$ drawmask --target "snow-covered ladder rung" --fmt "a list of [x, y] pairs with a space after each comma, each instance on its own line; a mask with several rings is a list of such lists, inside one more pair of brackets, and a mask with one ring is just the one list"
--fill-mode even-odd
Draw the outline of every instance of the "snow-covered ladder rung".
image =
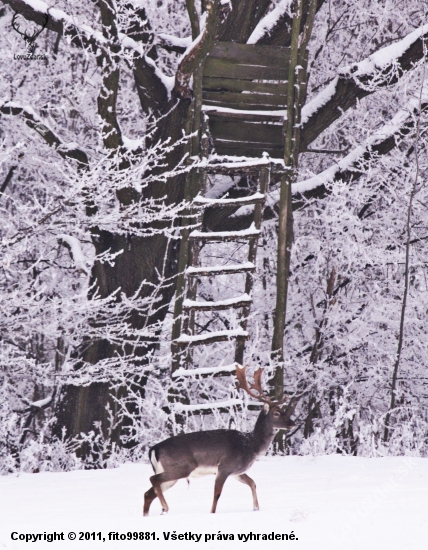
[[184, 347], [201, 345], [205, 345], [217, 342], [228, 341], [232, 339], [241, 340], [246, 340], [249, 336], [248, 332], [242, 329], [233, 329], [231, 330], [217, 331], [199, 335], [195, 335], [181, 334], [179, 338], [175, 339], [174, 343], [180, 347]]
[[264, 158], [256, 157], [242, 157], [230, 155], [225, 156], [213, 155], [210, 158], [208, 163], [203, 167], [203, 171], [213, 174], [224, 174], [222, 175], [239, 174], [255, 175], [259, 174], [262, 167], [270, 167], [277, 173], [282, 173], [284, 170], [284, 164], [283, 160], [277, 159], [273, 159], [268, 156]]
[[181, 367], [173, 373], [173, 378], [185, 377], [205, 378], [210, 376], [215, 377], [231, 376], [235, 374], [236, 370], [237, 363], [233, 363], [229, 365], [222, 365], [215, 367], [206, 367], [192, 368], [188, 369]]
[[260, 230], [256, 230], [253, 223], [248, 229], [235, 231], [208, 232], [204, 232], [197, 230], [192, 231], [189, 236], [189, 240], [194, 241], [219, 241], [226, 242], [244, 239], [254, 239], [259, 237], [261, 232]]
[[251, 297], [247, 293], [235, 298], [218, 301], [196, 301], [185, 299], [183, 303], [183, 309], [186, 310], [210, 311], [213, 310], [224, 310], [232, 308], [238, 308], [247, 306], [251, 305], [252, 301]]
[[198, 206], [211, 207], [230, 207], [252, 205], [257, 204], [264, 203], [265, 199], [265, 195], [261, 193], [255, 193], [255, 194], [248, 196], [236, 198], [226, 198], [212, 199], [203, 197], [199, 195], [195, 198], [193, 202]]
[[216, 410], [220, 412], [229, 413], [231, 408], [236, 408], [241, 409], [243, 405], [243, 401], [240, 399], [229, 399], [229, 400], [210, 403], [192, 404], [184, 404], [177, 402], [173, 405], [176, 412], [181, 412], [200, 414], [212, 414], [212, 410]]
[[185, 269], [185, 273], [187, 277], [212, 276], [223, 274], [250, 273], [255, 272], [255, 267], [254, 263], [250, 262], [246, 262], [241, 264], [221, 265], [216, 266], [196, 267], [191, 266]]

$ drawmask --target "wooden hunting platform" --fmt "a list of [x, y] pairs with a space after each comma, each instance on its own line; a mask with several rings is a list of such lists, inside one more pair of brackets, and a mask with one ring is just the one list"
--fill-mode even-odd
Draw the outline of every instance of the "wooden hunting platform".
[[[263, 45], [238, 44], [231, 42], [217, 42], [211, 49], [194, 81], [193, 116], [192, 131], [195, 137], [189, 145], [189, 158], [201, 160], [201, 165], [189, 173], [186, 180], [185, 197], [190, 203], [188, 218], [183, 217], [183, 222], [171, 347], [172, 355], [171, 377], [178, 384], [169, 399], [176, 405], [178, 423], [182, 422], [182, 414], [209, 414], [214, 410], [226, 412], [239, 406], [235, 398], [215, 403], [195, 403], [186, 390], [207, 377], [230, 377], [236, 364], [243, 365], [245, 342], [249, 338], [248, 321], [251, 307], [258, 246], [266, 198], [272, 174], [284, 174], [285, 142], [287, 123], [287, 113], [293, 105], [292, 127], [298, 129], [299, 112], [306, 95], [306, 83], [307, 51], [296, 54], [291, 61], [291, 48]], [[253, 221], [247, 229], [234, 231], [208, 231], [204, 229], [203, 218], [205, 208], [237, 208], [250, 206]], [[247, 197], [233, 198], [227, 195], [216, 197], [206, 196], [208, 176], [224, 175], [257, 178], [257, 187]], [[200, 368], [193, 364], [193, 350], [199, 346], [219, 345], [226, 349], [224, 343], [234, 342], [234, 364], [226, 366], [219, 364]], [[211, 243], [215, 243], [221, 256], [232, 259], [234, 246], [248, 252], [236, 263], [221, 262], [216, 265], [200, 265], [205, 261], [200, 251]], [[214, 288], [216, 279], [225, 275], [229, 276], [231, 286], [236, 289], [236, 296], [206, 298], [206, 294], [214, 296], [216, 292], [199, 291], [204, 276]], [[220, 316], [225, 310], [235, 310], [233, 326], [224, 330]], [[288, 97], [290, 64], [294, 67], [295, 83], [292, 97]], [[197, 217], [202, 230], [186, 228], [186, 224], [194, 224]], [[227, 385], [233, 395], [234, 390], [229, 381]], [[203, 324], [196, 322], [202, 317]], [[219, 355], [224, 361], [224, 353]]]
[[[252, 157], [261, 157], [265, 151], [273, 158], [284, 158], [284, 117], [286, 117], [288, 77], [290, 61], [290, 48], [274, 46], [239, 44], [231, 42], [218, 42], [213, 47], [205, 61], [202, 80], [202, 109], [209, 119], [208, 124], [216, 152], [220, 155], [228, 155]], [[306, 96], [306, 79], [300, 78], [299, 105], [303, 104]], [[302, 73], [306, 73], [307, 59], [307, 52], [303, 57], [297, 61], [302, 68]]]

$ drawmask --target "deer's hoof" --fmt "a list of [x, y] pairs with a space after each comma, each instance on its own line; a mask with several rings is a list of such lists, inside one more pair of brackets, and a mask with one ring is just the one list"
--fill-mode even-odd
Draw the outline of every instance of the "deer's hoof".
[[168, 513], [168, 510], [163, 508], [162, 511], [161, 515], [164, 515]]
[[255, 511], [259, 511], [259, 507], [257, 506], [256, 506], [252, 509]]

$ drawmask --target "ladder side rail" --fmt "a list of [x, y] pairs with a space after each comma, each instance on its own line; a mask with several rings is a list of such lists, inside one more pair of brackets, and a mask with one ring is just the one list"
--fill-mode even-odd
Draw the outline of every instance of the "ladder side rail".
[[[188, 319], [183, 318], [183, 304], [186, 287], [186, 283], [185, 270], [189, 264], [190, 251], [189, 240], [190, 231], [189, 226], [195, 223], [197, 214], [195, 207], [188, 209], [182, 219], [182, 225], [178, 269], [176, 296], [174, 307], [171, 349], [172, 356], [171, 375], [179, 368], [183, 359], [183, 355], [175, 343], [175, 341], [180, 335], [185, 324], [188, 329]], [[189, 149], [190, 157], [199, 156], [200, 148], [200, 134], [202, 103], [202, 85], [203, 63], [194, 71], [194, 95], [192, 103], [192, 115], [190, 118], [188, 133], [194, 133], [189, 142]], [[199, 171], [193, 168], [188, 174], [186, 178], [184, 193], [184, 199], [190, 202], [199, 193]]]
[[284, 122], [284, 164], [288, 172], [281, 176], [278, 227], [277, 271], [276, 280], [276, 298], [274, 328], [272, 340], [272, 360], [276, 365], [274, 377], [275, 399], [282, 400], [284, 369], [283, 346], [285, 322], [285, 317], [288, 283], [289, 264], [290, 258], [289, 249], [292, 237], [292, 227], [291, 186], [294, 172], [293, 139], [295, 104], [295, 85], [296, 67], [298, 63], [300, 25], [302, 14], [302, 0], [296, 0], [294, 5], [295, 13], [293, 17], [291, 40], [291, 55], [288, 80], [289, 87], [287, 111], [287, 118]]
[[[270, 167], [266, 166], [261, 167], [259, 192], [265, 196], [267, 192], [270, 180]], [[261, 229], [265, 201], [257, 203], [254, 208], [254, 225], [257, 230]], [[248, 261], [255, 265], [256, 261], [258, 243], [258, 239], [252, 239], [249, 243]], [[235, 361], [239, 364], [243, 364], [245, 345], [245, 340], [237, 341], [235, 351]], [[248, 304], [242, 308], [240, 324], [241, 328], [246, 331], [250, 312], [251, 304]], [[251, 296], [254, 283], [254, 278], [253, 273], [248, 272], [246, 276], [245, 289], [245, 293]]]
[[[198, 121], [201, 127], [200, 146], [200, 155], [201, 159], [207, 160], [209, 156], [209, 151], [210, 145], [209, 141], [207, 117], [202, 111], [202, 77], [201, 75], [199, 90], [198, 101], [200, 117]], [[198, 267], [199, 263], [199, 255], [201, 247], [197, 241], [193, 241], [190, 246], [189, 266]], [[198, 175], [198, 192], [196, 196], [204, 195], [206, 191], [207, 179], [207, 172], [205, 168], [200, 168], [197, 173]], [[191, 300], [196, 300], [197, 295], [198, 277], [187, 278], [188, 291], [186, 296]], [[190, 309], [188, 317], [188, 331], [191, 335], [195, 333], [195, 311]], [[200, 221], [202, 225], [204, 211], [201, 209]]]

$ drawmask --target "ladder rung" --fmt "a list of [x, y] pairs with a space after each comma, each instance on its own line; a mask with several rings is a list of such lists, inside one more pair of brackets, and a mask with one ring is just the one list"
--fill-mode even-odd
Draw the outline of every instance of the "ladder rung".
[[[243, 405], [238, 403], [236, 404], [230, 403], [224, 404], [220, 403], [219, 405], [213, 406], [215, 404], [209, 404], [191, 405], [179, 404], [177, 408], [175, 403], [173, 406], [173, 409], [167, 406], [162, 407], [162, 409], [167, 415], [171, 414], [174, 410], [176, 413], [179, 412], [181, 407], [189, 407], [181, 410], [190, 414], [206, 415], [213, 414], [214, 409], [215, 410], [222, 413], [226, 413], [230, 414], [230, 407], [235, 407], [239, 411], [243, 409]], [[255, 411], [260, 412], [260, 410], [263, 405], [260, 403], [249, 403], [246, 408], [250, 411]]]
[[240, 296], [235, 298], [218, 301], [196, 301], [185, 299], [183, 303], [183, 309], [188, 310], [210, 311], [211, 310], [223, 310], [231, 308], [237, 308], [244, 307], [249, 305], [253, 302], [251, 298], [248, 294], [244, 294]]
[[187, 369], [182, 367], [178, 368], [172, 375], [173, 378], [180, 377], [199, 377], [203, 378], [211, 376], [216, 377], [230, 376], [234, 375], [236, 371], [236, 367], [237, 363], [234, 363], [230, 365], [223, 365], [216, 367], [203, 367], [191, 369]]
[[202, 109], [210, 118], [228, 119], [226, 120], [235, 119], [256, 122], [265, 122], [279, 125], [283, 124], [284, 118], [287, 114], [286, 109], [276, 110], [246, 110], [215, 106], [202, 105]]
[[223, 274], [231, 274], [251, 272], [255, 272], [255, 265], [251, 262], [245, 262], [247, 263], [239, 264], [227, 265], [207, 267], [195, 267], [189, 266], [185, 271], [186, 277], [205, 276], [211, 276]]
[[221, 412], [229, 412], [230, 407], [242, 407], [243, 403], [241, 399], [230, 399], [226, 401], [221, 401], [212, 403], [192, 404], [187, 404], [175, 403], [173, 408], [177, 411], [189, 412], [195, 412], [205, 414], [211, 414], [213, 410], [218, 410]]
[[214, 154], [209, 157], [208, 163], [200, 168], [200, 170], [216, 174], [221, 174], [230, 175], [231, 173], [252, 174], [260, 174], [261, 169], [264, 167], [269, 167], [274, 173], [282, 173], [285, 169], [283, 161], [277, 159], [273, 159], [267, 156], [265, 158], [255, 157], [246, 157], [231, 155], [220, 155]]
[[260, 173], [260, 169], [266, 164], [257, 165], [259, 164], [251, 164], [237, 163], [229, 162], [231, 163], [217, 164], [211, 164], [206, 166], [203, 170], [211, 174], [215, 174], [226, 175], [230, 176], [231, 174], [252, 175], [256, 175]]
[[224, 242], [237, 240], [244, 239], [251, 239], [258, 238], [261, 232], [260, 230], [256, 230], [253, 224], [248, 229], [237, 231], [209, 232], [204, 232], [196, 230], [192, 231], [189, 236], [189, 239], [195, 241], [195, 240], [206, 241], [220, 241]]
[[224, 341], [228, 341], [235, 338], [238, 340], [244, 340], [248, 339], [248, 332], [241, 329], [234, 330], [229, 330], [212, 332], [201, 335], [191, 335], [183, 334], [173, 342], [180, 347], [203, 345]]
[[194, 203], [199, 206], [203, 206], [210, 207], [210, 206], [221, 207], [225, 206], [229, 207], [251, 205], [261, 203], [263, 203], [265, 199], [265, 195], [261, 193], [256, 193], [249, 196], [244, 197], [227, 199], [228, 198], [212, 199], [207, 198], [200, 196], [198, 196], [194, 199]]

